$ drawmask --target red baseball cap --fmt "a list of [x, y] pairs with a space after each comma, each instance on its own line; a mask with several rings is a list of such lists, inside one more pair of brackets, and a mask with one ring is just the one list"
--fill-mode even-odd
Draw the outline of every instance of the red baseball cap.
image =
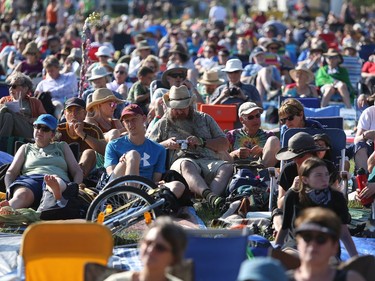
[[129, 105], [125, 107], [122, 111], [121, 116], [121, 121], [124, 117], [128, 116], [141, 115], [145, 115], [142, 109], [136, 104], [129, 104]]

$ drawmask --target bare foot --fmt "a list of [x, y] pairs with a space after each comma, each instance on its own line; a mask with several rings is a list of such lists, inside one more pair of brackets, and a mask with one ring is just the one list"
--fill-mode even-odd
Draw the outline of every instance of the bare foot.
[[45, 175], [44, 178], [44, 180], [47, 186], [52, 192], [56, 200], [60, 200], [62, 197], [62, 195], [60, 187], [58, 182], [55, 176], [53, 175]]

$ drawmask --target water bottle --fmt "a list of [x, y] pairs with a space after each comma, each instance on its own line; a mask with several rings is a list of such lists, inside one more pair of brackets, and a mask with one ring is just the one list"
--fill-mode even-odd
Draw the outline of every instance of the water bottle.
[[[361, 168], [357, 170], [357, 174], [356, 178], [357, 182], [357, 188], [359, 192], [363, 190], [366, 187], [367, 183], [367, 176], [366, 171], [362, 168]], [[361, 200], [361, 204], [364, 206], [368, 206], [372, 203], [374, 199], [372, 195], [371, 197], [367, 198], [362, 198]]]

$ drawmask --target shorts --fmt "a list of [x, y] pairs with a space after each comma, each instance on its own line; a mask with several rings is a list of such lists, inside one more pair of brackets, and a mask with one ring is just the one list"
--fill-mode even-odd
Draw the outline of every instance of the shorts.
[[12, 198], [15, 190], [17, 187], [22, 186], [31, 190], [34, 196], [34, 201], [31, 207], [32, 208], [37, 208], [39, 205], [42, 197], [43, 191], [44, 175], [40, 175], [39, 174], [35, 175], [22, 175], [17, 178], [9, 187], [7, 193], [7, 198], [8, 200]]
[[207, 184], [210, 184], [216, 176], [220, 167], [223, 165], [228, 164], [229, 162], [221, 160], [214, 160], [202, 158], [200, 159], [182, 158], [178, 158], [171, 166], [170, 169], [179, 172], [181, 175], [181, 163], [184, 161], [189, 161], [194, 164], [194, 165], [197, 169], [198, 173], [203, 177]]

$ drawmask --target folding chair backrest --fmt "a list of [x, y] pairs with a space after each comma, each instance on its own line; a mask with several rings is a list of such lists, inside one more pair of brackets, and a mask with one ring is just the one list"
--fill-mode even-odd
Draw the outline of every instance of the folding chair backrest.
[[269, 65], [273, 65], [277, 67], [280, 71], [281, 67], [281, 63], [277, 54], [271, 53], [265, 53], [265, 63]]
[[[289, 139], [294, 135], [299, 132], [305, 132], [311, 135], [320, 134], [324, 133], [328, 135], [331, 141], [332, 146], [331, 153], [333, 159], [331, 160], [337, 165], [339, 164], [344, 165], [339, 161], [345, 157], [346, 139], [346, 135], [344, 130], [335, 128], [317, 129], [311, 128], [292, 128], [287, 130], [286, 130], [283, 136], [282, 145], [283, 147], [287, 146]], [[341, 166], [339, 170], [344, 170]]]
[[[304, 106], [304, 107], [309, 108], [320, 108], [321, 101], [320, 98], [293, 98], [301, 102]], [[279, 100], [279, 104], [280, 106], [282, 102], [291, 97], [285, 97], [281, 96]]]
[[330, 105], [322, 108], [313, 108], [305, 107], [304, 109], [304, 113], [305, 117], [314, 117], [312, 118], [319, 117], [339, 117], [340, 115], [340, 106], [334, 105]]
[[343, 62], [340, 67], [346, 68], [348, 72], [350, 81], [353, 88], [358, 92], [358, 85], [361, 79], [362, 60], [358, 57], [347, 56], [343, 56]]
[[86, 222], [82, 223], [67, 223], [59, 222], [37, 223], [28, 227], [24, 233], [21, 246], [20, 255], [23, 259], [25, 270], [25, 279], [29, 281], [38, 280], [36, 281], [51, 280], [60, 281], [67, 280], [83, 280], [84, 274], [84, 265], [88, 262], [93, 262], [106, 265], [113, 251], [113, 242], [112, 235], [109, 229], [104, 226], [99, 224]]
[[224, 229], [214, 231], [214, 236], [210, 230], [188, 230], [188, 245], [185, 254], [185, 258], [193, 259], [194, 265], [194, 269], [195, 281], [236, 280], [239, 270], [241, 264], [246, 258], [247, 238], [247, 234], [241, 231], [235, 230], [229, 230]]
[[200, 110], [210, 115], [218, 124], [222, 130], [230, 130], [234, 129], [235, 123], [237, 119], [237, 106], [233, 104], [227, 105], [219, 105], [203, 104], [200, 106]]
[[316, 117], [306, 118], [309, 119], [316, 120], [322, 124], [324, 129], [331, 128], [335, 128], [343, 130], [343, 117], [337, 116], [326, 116], [328, 117], [323, 116], [321, 117]]
[[368, 61], [370, 55], [372, 55], [375, 51], [375, 45], [374, 43], [370, 43], [372, 44], [361, 45], [359, 52], [359, 54], [360, 58], [364, 61]]

